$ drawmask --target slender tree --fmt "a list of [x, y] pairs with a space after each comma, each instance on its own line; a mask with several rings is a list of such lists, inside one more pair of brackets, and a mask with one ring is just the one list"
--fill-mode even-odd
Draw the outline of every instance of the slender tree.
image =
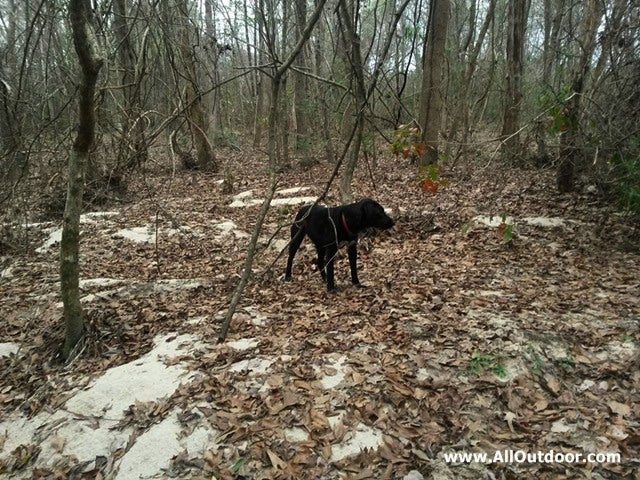
[[206, 110], [206, 104], [199, 80], [196, 55], [193, 46], [196, 42], [192, 41], [194, 33], [189, 14], [188, 0], [178, 0], [177, 5], [179, 13], [180, 29], [179, 47], [182, 71], [179, 75], [186, 80], [185, 90], [186, 116], [194, 143], [198, 167], [205, 171], [218, 171], [218, 166], [213, 147], [208, 136], [210, 118]]
[[[461, 92], [456, 111], [453, 116], [452, 123], [449, 134], [450, 138], [456, 139], [459, 130], [462, 129], [462, 134], [460, 143], [463, 147], [467, 142], [469, 134], [470, 115], [474, 80], [474, 77], [478, 67], [478, 62], [485, 38], [490, 26], [494, 21], [494, 16], [496, 4], [496, 0], [489, 0], [484, 21], [483, 22], [474, 45], [470, 46], [473, 40], [473, 35], [470, 36], [465, 44], [466, 57], [467, 61], [464, 70], [461, 86]], [[447, 148], [447, 156], [451, 155], [451, 148], [448, 143]], [[469, 31], [473, 30], [470, 26]]]
[[525, 35], [529, 6], [529, 0], [509, 0], [508, 5], [508, 23], [506, 57], [506, 85], [504, 97], [504, 103], [502, 127], [502, 135], [504, 139], [502, 152], [505, 159], [521, 156], [521, 149], [519, 140], [520, 118], [523, 97], [522, 86], [523, 81]]
[[[306, 74], [309, 70], [308, 46], [303, 48], [296, 61], [296, 66], [299, 70], [294, 74], [295, 122], [295, 128], [296, 132], [295, 147], [296, 151], [306, 157], [309, 153], [308, 123], [308, 119], [311, 115], [310, 102], [308, 91], [308, 82]], [[306, 24], [307, 10], [307, 0], [295, 0], [296, 35], [298, 39], [302, 36]]]
[[118, 166], [128, 168], [136, 167], [145, 163], [148, 155], [145, 137], [145, 127], [140, 117], [142, 111], [141, 98], [141, 79], [139, 75], [144, 72], [144, 68], [138, 68], [137, 56], [132, 40], [127, 0], [113, 0], [114, 34], [118, 47], [118, 58], [122, 73], [121, 80], [123, 99], [123, 104], [120, 110], [122, 117], [120, 128], [122, 133], [118, 154]]
[[449, 0], [432, 0], [430, 7], [428, 30], [424, 46], [422, 82], [420, 106], [420, 125], [422, 129], [422, 140], [426, 148], [419, 160], [420, 165], [436, 164], [438, 160], [438, 154], [439, 136], [441, 129], [445, 90], [445, 48], [450, 9]]
[[221, 342], [225, 340], [230, 324], [233, 315], [251, 275], [253, 262], [260, 233], [276, 188], [279, 163], [277, 148], [277, 142], [279, 107], [279, 96], [281, 91], [283, 78], [291, 67], [309, 39], [321, 15], [327, 0], [318, 0], [314, 11], [311, 15], [296, 45], [283, 63], [275, 62], [270, 72], [271, 86], [271, 103], [269, 113], [269, 139], [268, 143], [269, 165], [269, 183], [265, 198], [259, 212], [247, 252], [241, 277], [232, 296], [228, 310], [218, 336], [218, 341]]
[[352, 89], [355, 130], [351, 147], [350, 154], [345, 163], [343, 172], [340, 181], [340, 192], [343, 203], [351, 202], [353, 198], [351, 183], [359, 155], [361, 146], [365, 120], [364, 111], [367, 105], [367, 96], [364, 75], [364, 68], [361, 49], [361, 40], [357, 30], [356, 20], [359, 14], [359, 1], [340, 0], [338, 7], [338, 12], [345, 55], [346, 63], [350, 66]]
[[81, 81], [79, 91], [79, 110], [77, 135], [69, 157], [68, 176], [68, 185], [61, 242], [60, 265], [61, 292], [63, 303], [63, 312], [66, 328], [65, 340], [62, 350], [63, 357], [67, 359], [83, 334], [84, 324], [79, 291], [79, 221], [82, 208], [82, 201], [84, 186], [84, 176], [90, 149], [94, 139], [95, 119], [94, 97], [98, 75], [103, 63], [99, 50], [91, 19], [91, 8], [88, 0], [70, 0], [69, 7], [70, 21], [73, 33], [73, 40], [81, 69]]
[[573, 190], [573, 180], [575, 166], [579, 159], [581, 150], [579, 140], [581, 105], [582, 94], [585, 89], [585, 84], [590, 68], [596, 41], [596, 37], [603, 12], [601, 2], [597, 0], [588, 0], [584, 6], [584, 11], [579, 34], [579, 54], [572, 68], [571, 83], [571, 92], [565, 102], [563, 114], [565, 118], [566, 130], [561, 137], [560, 160], [558, 164], [557, 185], [559, 192], [565, 193]]

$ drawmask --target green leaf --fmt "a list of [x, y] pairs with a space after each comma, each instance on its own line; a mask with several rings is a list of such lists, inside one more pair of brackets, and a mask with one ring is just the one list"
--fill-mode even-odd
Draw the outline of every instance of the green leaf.
[[513, 225], [509, 224], [507, 224], [504, 234], [504, 242], [507, 243], [511, 242], [513, 238]]
[[235, 474], [239, 472], [241, 468], [247, 464], [248, 460], [246, 457], [240, 457], [230, 468], [231, 472]]

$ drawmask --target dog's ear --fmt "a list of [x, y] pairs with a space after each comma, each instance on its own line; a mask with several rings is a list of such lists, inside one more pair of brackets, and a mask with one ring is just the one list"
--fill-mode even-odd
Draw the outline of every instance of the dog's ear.
[[375, 214], [374, 210], [374, 206], [376, 202], [369, 198], [365, 198], [358, 202], [359, 207], [358, 210], [360, 215], [359, 219], [359, 224], [364, 225], [368, 224], [371, 220], [373, 214]]
[[360, 210], [362, 215], [362, 219], [365, 223], [367, 218], [370, 220], [376, 215], [377, 211], [376, 207], [378, 206], [377, 202], [369, 198], [365, 198], [359, 202], [361, 206]]

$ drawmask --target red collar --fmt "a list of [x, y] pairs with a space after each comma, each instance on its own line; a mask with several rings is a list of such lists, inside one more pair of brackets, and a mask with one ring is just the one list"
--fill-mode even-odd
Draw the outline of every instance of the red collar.
[[342, 224], [347, 234], [348, 235], [352, 237], [353, 236], [355, 236], [350, 230], [347, 224], [347, 222], [344, 213], [343, 214], [342, 212], [341, 217]]

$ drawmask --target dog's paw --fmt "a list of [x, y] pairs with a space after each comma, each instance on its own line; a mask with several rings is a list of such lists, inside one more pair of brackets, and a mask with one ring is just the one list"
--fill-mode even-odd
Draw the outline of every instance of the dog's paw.
[[368, 287], [368, 285], [360, 283], [357, 283], [353, 284], [356, 288], [361, 289], [367, 289]]
[[288, 276], [290, 277], [286, 277], [285, 275], [284, 280], [284, 282], [290, 282], [292, 281], [292, 277]]

